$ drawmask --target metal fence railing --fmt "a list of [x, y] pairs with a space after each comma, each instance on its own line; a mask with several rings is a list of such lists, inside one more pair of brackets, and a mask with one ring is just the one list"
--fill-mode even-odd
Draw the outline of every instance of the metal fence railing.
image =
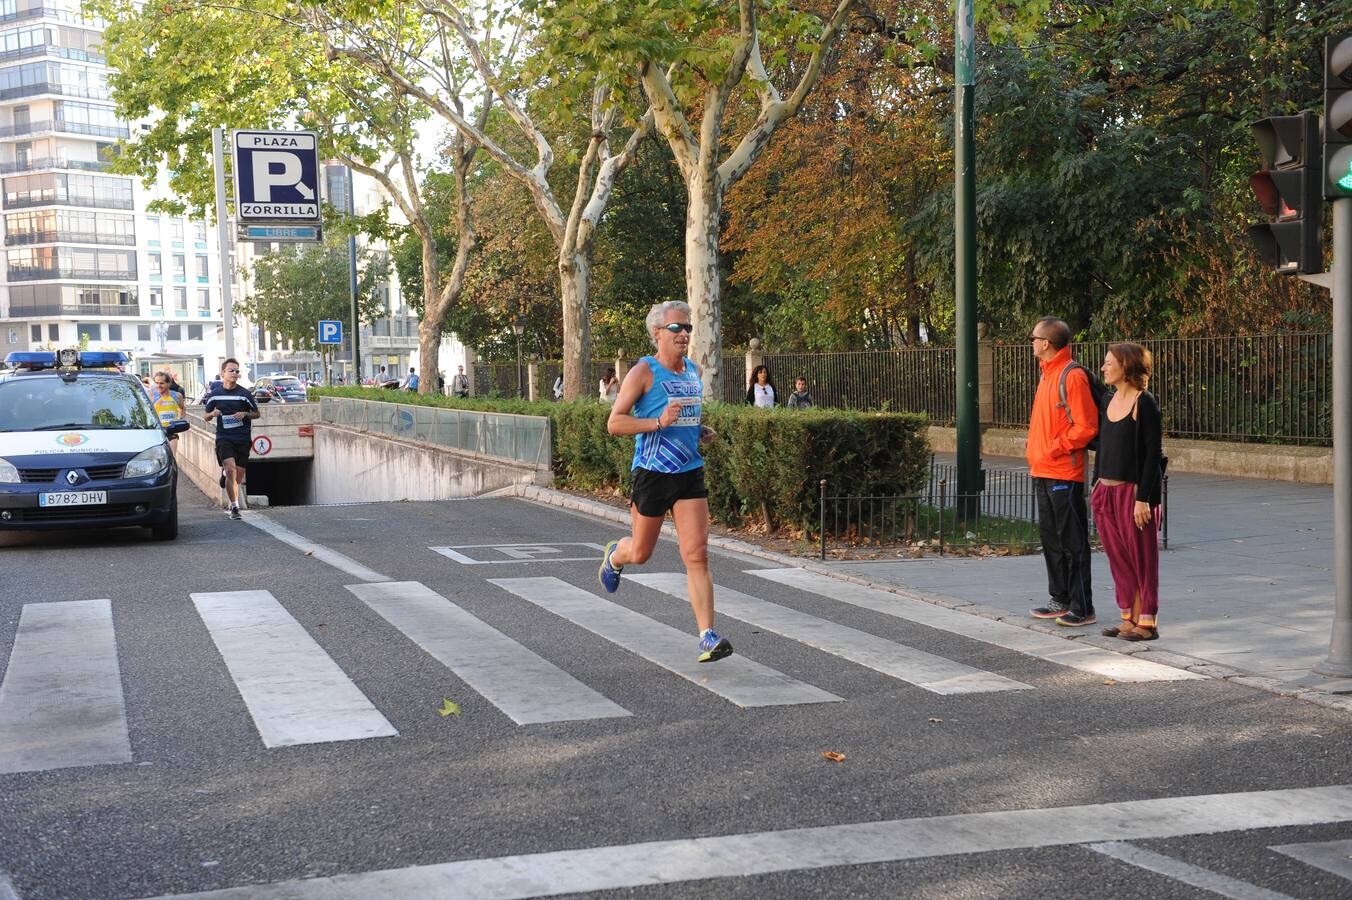
[[[1165, 432], [1169, 437], [1232, 441], [1330, 445], [1332, 406], [1332, 336], [1328, 333], [1286, 334], [1141, 341], [1154, 356], [1150, 389], [1160, 400]], [[1040, 369], [1027, 343], [994, 346], [995, 426], [1025, 428]], [[1094, 341], [1074, 344], [1075, 358], [1097, 372], [1110, 341]]]
[[[764, 362], [776, 387], [778, 403], [783, 404], [793, 389], [796, 376], [806, 377], [815, 404], [827, 407], [926, 413], [935, 424], [951, 425], [955, 417], [956, 400], [955, 351], [949, 347], [821, 353], [766, 353]], [[724, 356], [723, 400], [735, 403], [744, 402], [748, 387], [745, 356]]]
[[[956, 492], [957, 472], [956, 465], [931, 461], [929, 482], [923, 490], [907, 495], [830, 495], [828, 481], [820, 482], [818, 541], [820, 558], [827, 559], [828, 552], [862, 548], [903, 547], [945, 555], [947, 551], [996, 548], [1012, 552], [1034, 552], [1040, 548], [1038, 509], [1033, 480], [1028, 471], [1011, 469], [986, 469], [984, 490], [976, 494], [961, 495]], [[1169, 532], [1168, 474], [1162, 478], [1161, 543], [1168, 550]], [[1098, 542], [1091, 510], [1088, 514], [1091, 545]]]
[[552, 462], [551, 420], [547, 417], [516, 415], [324, 396], [321, 400], [320, 419], [325, 423], [437, 444], [481, 456], [534, 466], [538, 469], [550, 469]]

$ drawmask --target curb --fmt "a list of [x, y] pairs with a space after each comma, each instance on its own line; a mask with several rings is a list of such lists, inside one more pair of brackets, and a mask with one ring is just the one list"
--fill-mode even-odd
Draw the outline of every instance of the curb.
[[[1055, 628], [1001, 608], [938, 596], [926, 595], [892, 585], [872, 581], [864, 577], [836, 570], [813, 561], [777, 553], [747, 542], [710, 534], [708, 543], [712, 547], [823, 575], [854, 584], [888, 592], [904, 598], [943, 607], [1057, 636], [1069, 642], [1080, 642], [1126, 655], [1140, 655], [1160, 664], [1326, 708], [1352, 712], [1352, 695], [1335, 695], [1215, 663], [1204, 658], [1191, 656], [1171, 650], [1156, 650], [1142, 643], [1127, 643], [1090, 634], [1067, 633], [1067, 629]], [[626, 526], [630, 525], [630, 518], [625, 512], [600, 502], [579, 497], [554, 489], [531, 484], [518, 484], [493, 492], [496, 497], [513, 497], [542, 505], [565, 509]], [[675, 537], [674, 525], [668, 521], [662, 525], [662, 535]]]

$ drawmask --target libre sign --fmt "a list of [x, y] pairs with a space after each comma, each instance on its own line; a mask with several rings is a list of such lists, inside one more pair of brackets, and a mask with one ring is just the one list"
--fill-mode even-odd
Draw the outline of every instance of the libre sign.
[[312, 132], [257, 131], [237, 130], [232, 133], [238, 222], [243, 223], [317, 223], [321, 220], [319, 193], [319, 165], [316, 133]]

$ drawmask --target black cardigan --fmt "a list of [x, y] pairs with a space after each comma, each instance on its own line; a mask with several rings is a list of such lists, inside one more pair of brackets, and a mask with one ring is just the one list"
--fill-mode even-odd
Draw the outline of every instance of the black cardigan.
[[[1135, 457], [1137, 470], [1136, 485], [1136, 499], [1155, 507], [1161, 504], [1161, 481], [1163, 469], [1162, 438], [1162, 418], [1157, 399], [1149, 391], [1142, 391], [1136, 403], [1136, 436]], [[1103, 429], [1108, 407], [1113, 393], [1105, 393], [1102, 398], [1099, 427]], [[1093, 481], [1097, 481], [1099, 476], [1098, 457], [1096, 453]]]

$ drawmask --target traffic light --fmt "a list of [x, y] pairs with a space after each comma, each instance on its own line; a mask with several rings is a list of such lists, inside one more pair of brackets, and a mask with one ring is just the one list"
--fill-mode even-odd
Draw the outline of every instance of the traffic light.
[[1325, 103], [1324, 156], [1326, 163], [1323, 189], [1324, 197], [1331, 200], [1352, 197], [1352, 32], [1338, 37], [1326, 37], [1325, 42]]
[[1321, 233], [1322, 198], [1319, 189], [1322, 177], [1317, 116], [1307, 110], [1293, 116], [1272, 116], [1253, 123], [1251, 129], [1263, 157], [1264, 169], [1251, 175], [1250, 186], [1271, 221], [1250, 226], [1249, 232], [1263, 260], [1280, 274], [1314, 274], [1323, 272]]

